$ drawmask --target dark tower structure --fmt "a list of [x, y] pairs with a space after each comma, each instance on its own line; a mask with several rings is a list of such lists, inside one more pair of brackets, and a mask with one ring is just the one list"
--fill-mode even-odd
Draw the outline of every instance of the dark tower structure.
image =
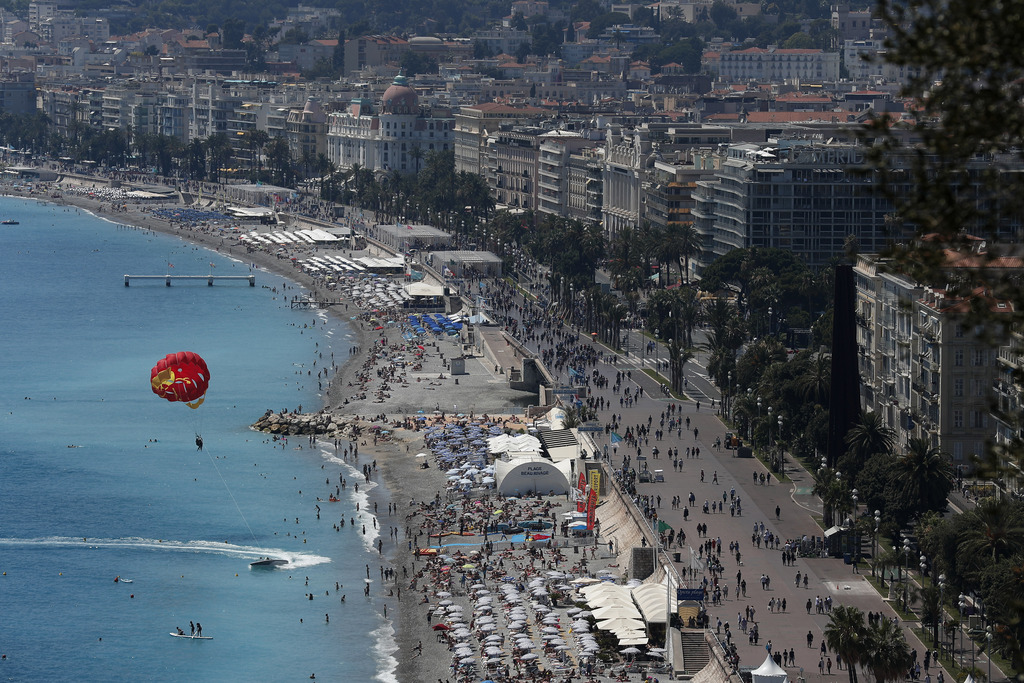
[[833, 330], [827, 461], [829, 467], [835, 467], [846, 450], [845, 435], [858, 419], [860, 414], [859, 379], [856, 338], [855, 305], [855, 285], [852, 265], [844, 264], [836, 267], [833, 315]]

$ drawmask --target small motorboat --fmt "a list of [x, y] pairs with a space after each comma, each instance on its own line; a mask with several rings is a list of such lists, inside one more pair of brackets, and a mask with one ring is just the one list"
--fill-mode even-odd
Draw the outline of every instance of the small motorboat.
[[270, 558], [262, 558], [249, 564], [250, 568], [271, 568], [288, 564], [289, 561], [284, 559]]
[[11, 219], [5, 219], [7, 220], [0, 221], [0, 224], [5, 225], [18, 225], [19, 221]]

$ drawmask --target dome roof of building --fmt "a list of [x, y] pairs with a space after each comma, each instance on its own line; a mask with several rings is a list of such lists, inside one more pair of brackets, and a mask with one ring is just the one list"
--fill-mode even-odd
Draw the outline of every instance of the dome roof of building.
[[326, 115], [318, 98], [312, 96], [308, 98], [303, 110], [304, 118], [308, 121], [316, 123], [322, 123], [326, 121]]
[[417, 44], [421, 45], [426, 44], [431, 44], [438, 45], [443, 44], [443, 41], [439, 38], [432, 36], [417, 36], [412, 38], [408, 41], [411, 46]]
[[409, 114], [418, 112], [418, 96], [414, 89], [408, 85], [408, 79], [401, 74], [396, 76], [392, 84], [385, 92], [382, 99], [382, 106], [384, 113], [399, 114]]

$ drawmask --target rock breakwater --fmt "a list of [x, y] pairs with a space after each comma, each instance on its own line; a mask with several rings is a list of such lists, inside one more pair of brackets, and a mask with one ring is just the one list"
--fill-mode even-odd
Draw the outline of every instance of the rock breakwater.
[[268, 410], [261, 418], [251, 425], [253, 429], [267, 433], [285, 436], [302, 435], [319, 435], [350, 440], [357, 438], [359, 434], [359, 426], [353, 421], [348, 421], [324, 411], [312, 413], [280, 412], [276, 413]]

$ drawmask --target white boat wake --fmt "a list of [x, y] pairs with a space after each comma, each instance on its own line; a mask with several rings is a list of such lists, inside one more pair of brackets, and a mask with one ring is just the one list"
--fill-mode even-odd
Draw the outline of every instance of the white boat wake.
[[218, 554], [226, 556], [242, 558], [252, 561], [268, 556], [288, 560], [288, 568], [308, 567], [330, 562], [329, 558], [307, 553], [298, 553], [276, 548], [266, 548], [198, 540], [190, 541], [138, 538], [115, 538], [65, 537], [54, 536], [37, 538], [0, 538], [0, 547], [27, 546], [61, 548], [102, 549], [110, 548], [118, 549]]

